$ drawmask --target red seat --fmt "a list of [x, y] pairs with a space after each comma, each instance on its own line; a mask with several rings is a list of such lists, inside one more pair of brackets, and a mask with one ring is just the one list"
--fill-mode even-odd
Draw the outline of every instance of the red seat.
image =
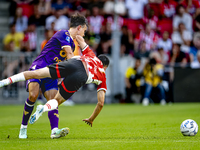
[[160, 31], [161, 35], [166, 31], [168, 31], [170, 35], [171, 35], [173, 31], [172, 20], [170, 19], [162, 19], [164, 20], [159, 20], [158, 24], [158, 28]]
[[135, 35], [140, 31], [143, 26], [143, 21], [142, 20], [138, 20], [126, 19], [124, 23], [124, 26], [125, 24], [128, 28], [129, 29], [131, 30], [134, 35]]

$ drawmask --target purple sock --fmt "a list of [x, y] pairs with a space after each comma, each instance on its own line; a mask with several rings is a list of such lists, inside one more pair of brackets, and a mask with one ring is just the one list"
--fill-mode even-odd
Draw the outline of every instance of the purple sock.
[[27, 100], [25, 103], [23, 114], [22, 123], [23, 125], [27, 125], [28, 123], [28, 121], [33, 110], [34, 106], [34, 103], [36, 102], [31, 102], [28, 97]]
[[51, 130], [54, 128], [58, 128], [59, 117], [58, 110], [59, 109], [54, 109], [56, 110], [49, 111], [48, 113], [49, 121], [50, 119]]

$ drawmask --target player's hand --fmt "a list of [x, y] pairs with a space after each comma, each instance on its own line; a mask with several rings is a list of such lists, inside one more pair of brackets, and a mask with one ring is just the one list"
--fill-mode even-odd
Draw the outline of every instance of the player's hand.
[[87, 45], [84, 40], [82, 36], [78, 35], [76, 35], [76, 40], [78, 43], [81, 49], [82, 49]]
[[82, 120], [86, 122], [84, 123], [86, 123], [92, 127], [93, 121], [89, 119], [84, 119]]

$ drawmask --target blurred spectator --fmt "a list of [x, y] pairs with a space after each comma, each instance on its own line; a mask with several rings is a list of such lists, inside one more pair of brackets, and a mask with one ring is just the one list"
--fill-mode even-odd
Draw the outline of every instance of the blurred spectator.
[[143, 58], [148, 58], [150, 53], [151, 52], [147, 51], [146, 46], [146, 42], [144, 41], [140, 41], [138, 48], [135, 50], [135, 55], [133, 56], [139, 56]]
[[21, 32], [16, 32], [16, 26], [15, 24], [11, 24], [10, 27], [10, 33], [9, 33], [4, 37], [3, 42], [5, 50], [10, 51], [20, 51], [21, 47], [21, 44], [24, 37], [24, 34]]
[[198, 0], [179, 0], [179, 2], [178, 3], [182, 5], [186, 8], [186, 12], [192, 15], [192, 17], [195, 13], [199, 13], [200, 11], [200, 4]]
[[71, 13], [68, 15], [70, 15], [78, 11], [80, 13], [83, 15], [86, 15], [87, 13], [87, 8], [89, 4], [90, 3], [85, 2], [87, 1], [79, 0], [73, 0], [73, 2], [71, 4], [72, 6], [69, 13]]
[[163, 86], [161, 84], [164, 73], [164, 66], [161, 64], [157, 63], [155, 59], [153, 58], [151, 58], [149, 62], [150, 63], [147, 63], [144, 69], [143, 74], [145, 78], [145, 88], [144, 97], [142, 101], [142, 104], [145, 106], [149, 105], [150, 99], [151, 94], [153, 89], [157, 89], [156, 94], [161, 96], [160, 100], [160, 104], [163, 105], [167, 104], [166, 103], [165, 98], [165, 92]]
[[17, 6], [17, 2], [15, 0], [11, 0], [10, 2], [9, 9], [9, 13], [10, 17], [14, 17], [16, 12]]
[[152, 30], [153, 29], [155, 31], [157, 31], [158, 17], [154, 14], [154, 10], [153, 9], [149, 9], [148, 11], [148, 15], [145, 17], [143, 19], [144, 24], [149, 24]]
[[174, 32], [173, 31], [172, 38], [173, 43], [177, 43], [181, 44], [181, 50], [184, 52], [189, 53], [190, 49], [190, 45], [192, 40], [192, 35], [190, 31], [186, 30], [185, 25], [183, 23], [179, 23], [178, 28], [178, 30]]
[[164, 18], [171, 18], [175, 15], [177, 3], [175, 1], [171, 0], [163, 0], [163, 1], [160, 6], [161, 17], [162, 16]]
[[194, 31], [198, 31], [196, 32], [200, 31], [200, 14], [199, 14], [195, 17], [194, 22]]
[[116, 2], [113, 0], [108, 0], [104, 3], [103, 8], [103, 10], [106, 16], [107, 15], [113, 15], [115, 13], [119, 15], [124, 16], [126, 15], [126, 8], [124, 0], [120, 0]]
[[198, 50], [197, 53], [197, 61], [195, 63], [191, 63], [191, 68], [195, 69], [199, 69], [200, 67], [200, 50]]
[[67, 1], [61, 0], [56, 0], [56, 2], [52, 3], [52, 7], [54, 11], [60, 9], [64, 10], [63, 11], [63, 14], [67, 15], [68, 13], [68, 8], [71, 8], [73, 6], [71, 4], [66, 2]]
[[192, 17], [190, 16], [191, 15], [185, 12], [185, 7], [184, 9], [183, 5], [178, 5], [176, 10], [176, 14], [173, 19], [173, 27], [176, 32], [178, 29], [178, 27], [181, 22], [185, 24], [186, 29], [192, 33], [193, 31], [192, 26], [193, 20], [192, 22]]
[[69, 27], [69, 19], [65, 16], [63, 15], [63, 11], [62, 9], [58, 9], [53, 13], [55, 14], [46, 18], [46, 29], [51, 29], [51, 25], [53, 21], [55, 24], [54, 30], [59, 31], [57, 30], [64, 29], [68, 29]]
[[181, 44], [174, 43], [173, 46], [172, 50], [170, 54], [169, 61], [172, 66], [178, 66], [185, 67], [187, 65], [187, 61], [186, 54], [180, 50]]
[[172, 50], [172, 42], [170, 38], [169, 39], [169, 34], [166, 30], [163, 34], [161, 39], [159, 39], [157, 47], [158, 46], [160, 49], [161, 47], [164, 51], [166, 53]]
[[[85, 8], [90, 9], [91, 9], [95, 6], [99, 6], [98, 7], [100, 10], [103, 9], [104, 5], [107, 1], [110, 1], [108, 0], [85, 0], [85, 3], [88, 3], [86, 5], [88, 6]], [[82, 1], [83, 1], [84, 0], [82, 0]], [[112, 1], [114, 0], [111, 0]]]
[[11, 19], [9, 20], [10, 24], [11, 24], [15, 23], [16, 25], [16, 32], [22, 32], [26, 30], [27, 28], [28, 22], [28, 18], [27, 17], [22, 15], [22, 8], [18, 7], [16, 10], [15, 16], [9, 18]]
[[47, 30], [46, 28], [45, 33], [45, 39], [42, 41], [41, 46], [41, 51], [43, 49], [46, 44], [54, 34], [54, 31], [52, 30]]
[[104, 4], [103, 9], [104, 13], [110, 15], [114, 13], [114, 6], [115, 4], [113, 0], [107, 0]]
[[111, 54], [111, 48], [112, 44], [111, 33], [112, 35], [111, 25], [110, 23], [106, 23], [106, 25], [104, 26], [102, 26], [102, 30], [100, 36], [100, 40], [101, 38], [99, 46], [97, 48], [97, 55], [104, 53], [105, 54]]
[[22, 51], [27, 52], [34, 52], [36, 51], [37, 41], [37, 37], [36, 28], [35, 24], [29, 24], [28, 27], [27, 31], [25, 32], [25, 36], [23, 40], [23, 46]]
[[51, 12], [51, 0], [34, 0], [35, 5], [34, 6], [34, 10], [37, 10], [40, 15], [42, 16], [46, 16], [50, 14]]
[[29, 18], [32, 14], [33, 16], [34, 8], [33, 4], [34, 0], [15, 0], [17, 3], [17, 7], [23, 8], [21, 9], [23, 10], [22, 13], [23, 11], [22, 15], [24, 15], [28, 17]]
[[125, 4], [127, 9], [128, 9], [128, 14], [129, 18], [136, 20], [142, 19], [144, 16], [144, 8], [147, 3], [148, 5], [148, 0], [125, 0]]
[[143, 40], [146, 42], [146, 50], [154, 50], [156, 48], [158, 40], [158, 35], [152, 30], [150, 25], [148, 24], [146, 24], [145, 31], [142, 31], [136, 36], [134, 44], [135, 49], [137, 49], [139, 42]]
[[121, 53], [128, 54], [133, 50], [134, 39], [133, 38], [132, 32], [129, 30], [128, 30], [127, 26], [122, 26], [121, 31], [122, 31], [121, 40]]
[[100, 34], [100, 30], [102, 26], [104, 20], [103, 15], [102, 17], [99, 13], [99, 8], [96, 6], [95, 5], [92, 9], [92, 16], [90, 16], [87, 18], [89, 23], [90, 28], [90, 32], [95, 34], [98, 35]]
[[114, 16], [113, 15], [107, 16], [106, 20], [105, 18], [104, 20], [104, 23], [103, 24], [107, 23], [107, 22], [111, 24], [111, 28], [112, 30], [121, 29], [124, 23], [124, 19], [120, 16], [117, 17], [117, 24], [115, 24], [114, 20]]
[[132, 102], [131, 97], [132, 94], [135, 93], [140, 93], [141, 91], [141, 89], [140, 89], [142, 85], [141, 82], [141, 76], [142, 72], [141, 67], [141, 59], [140, 57], [136, 57], [135, 60], [135, 65], [132, 67], [128, 67], [125, 74], [125, 81], [126, 89], [125, 87], [126, 92], [126, 96], [125, 101], [126, 103], [130, 103]]
[[156, 51], [151, 52], [149, 57], [151, 58], [155, 58], [157, 60], [155, 61], [164, 65], [166, 65], [169, 59], [169, 58], [168, 54], [164, 51], [162, 47], [158, 47], [158, 50]]
[[39, 8], [37, 7], [35, 7], [34, 12], [34, 14], [33, 15], [29, 17], [28, 22], [28, 24], [34, 24], [38, 27], [39, 26], [44, 26], [45, 24], [45, 22], [46, 16], [40, 14], [42, 13], [39, 12]]
[[196, 33], [194, 36], [193, 43], [193, 45], [190, 49], [190, 55], [191, 67], [194, 68], [199, 68], [199, 60], [200, 46], [200, 33]]

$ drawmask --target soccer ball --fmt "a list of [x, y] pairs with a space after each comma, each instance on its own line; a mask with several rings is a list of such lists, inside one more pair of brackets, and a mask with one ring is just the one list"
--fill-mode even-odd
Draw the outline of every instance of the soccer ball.
[[194, 120], [190, 119], [186, 119], [188, 120], [183, 121], [180, 127], [180, 129], [181, 133], [185, 136], [195, 136], [196, 135], [198, 131], [198, 125], [197, 124]]

